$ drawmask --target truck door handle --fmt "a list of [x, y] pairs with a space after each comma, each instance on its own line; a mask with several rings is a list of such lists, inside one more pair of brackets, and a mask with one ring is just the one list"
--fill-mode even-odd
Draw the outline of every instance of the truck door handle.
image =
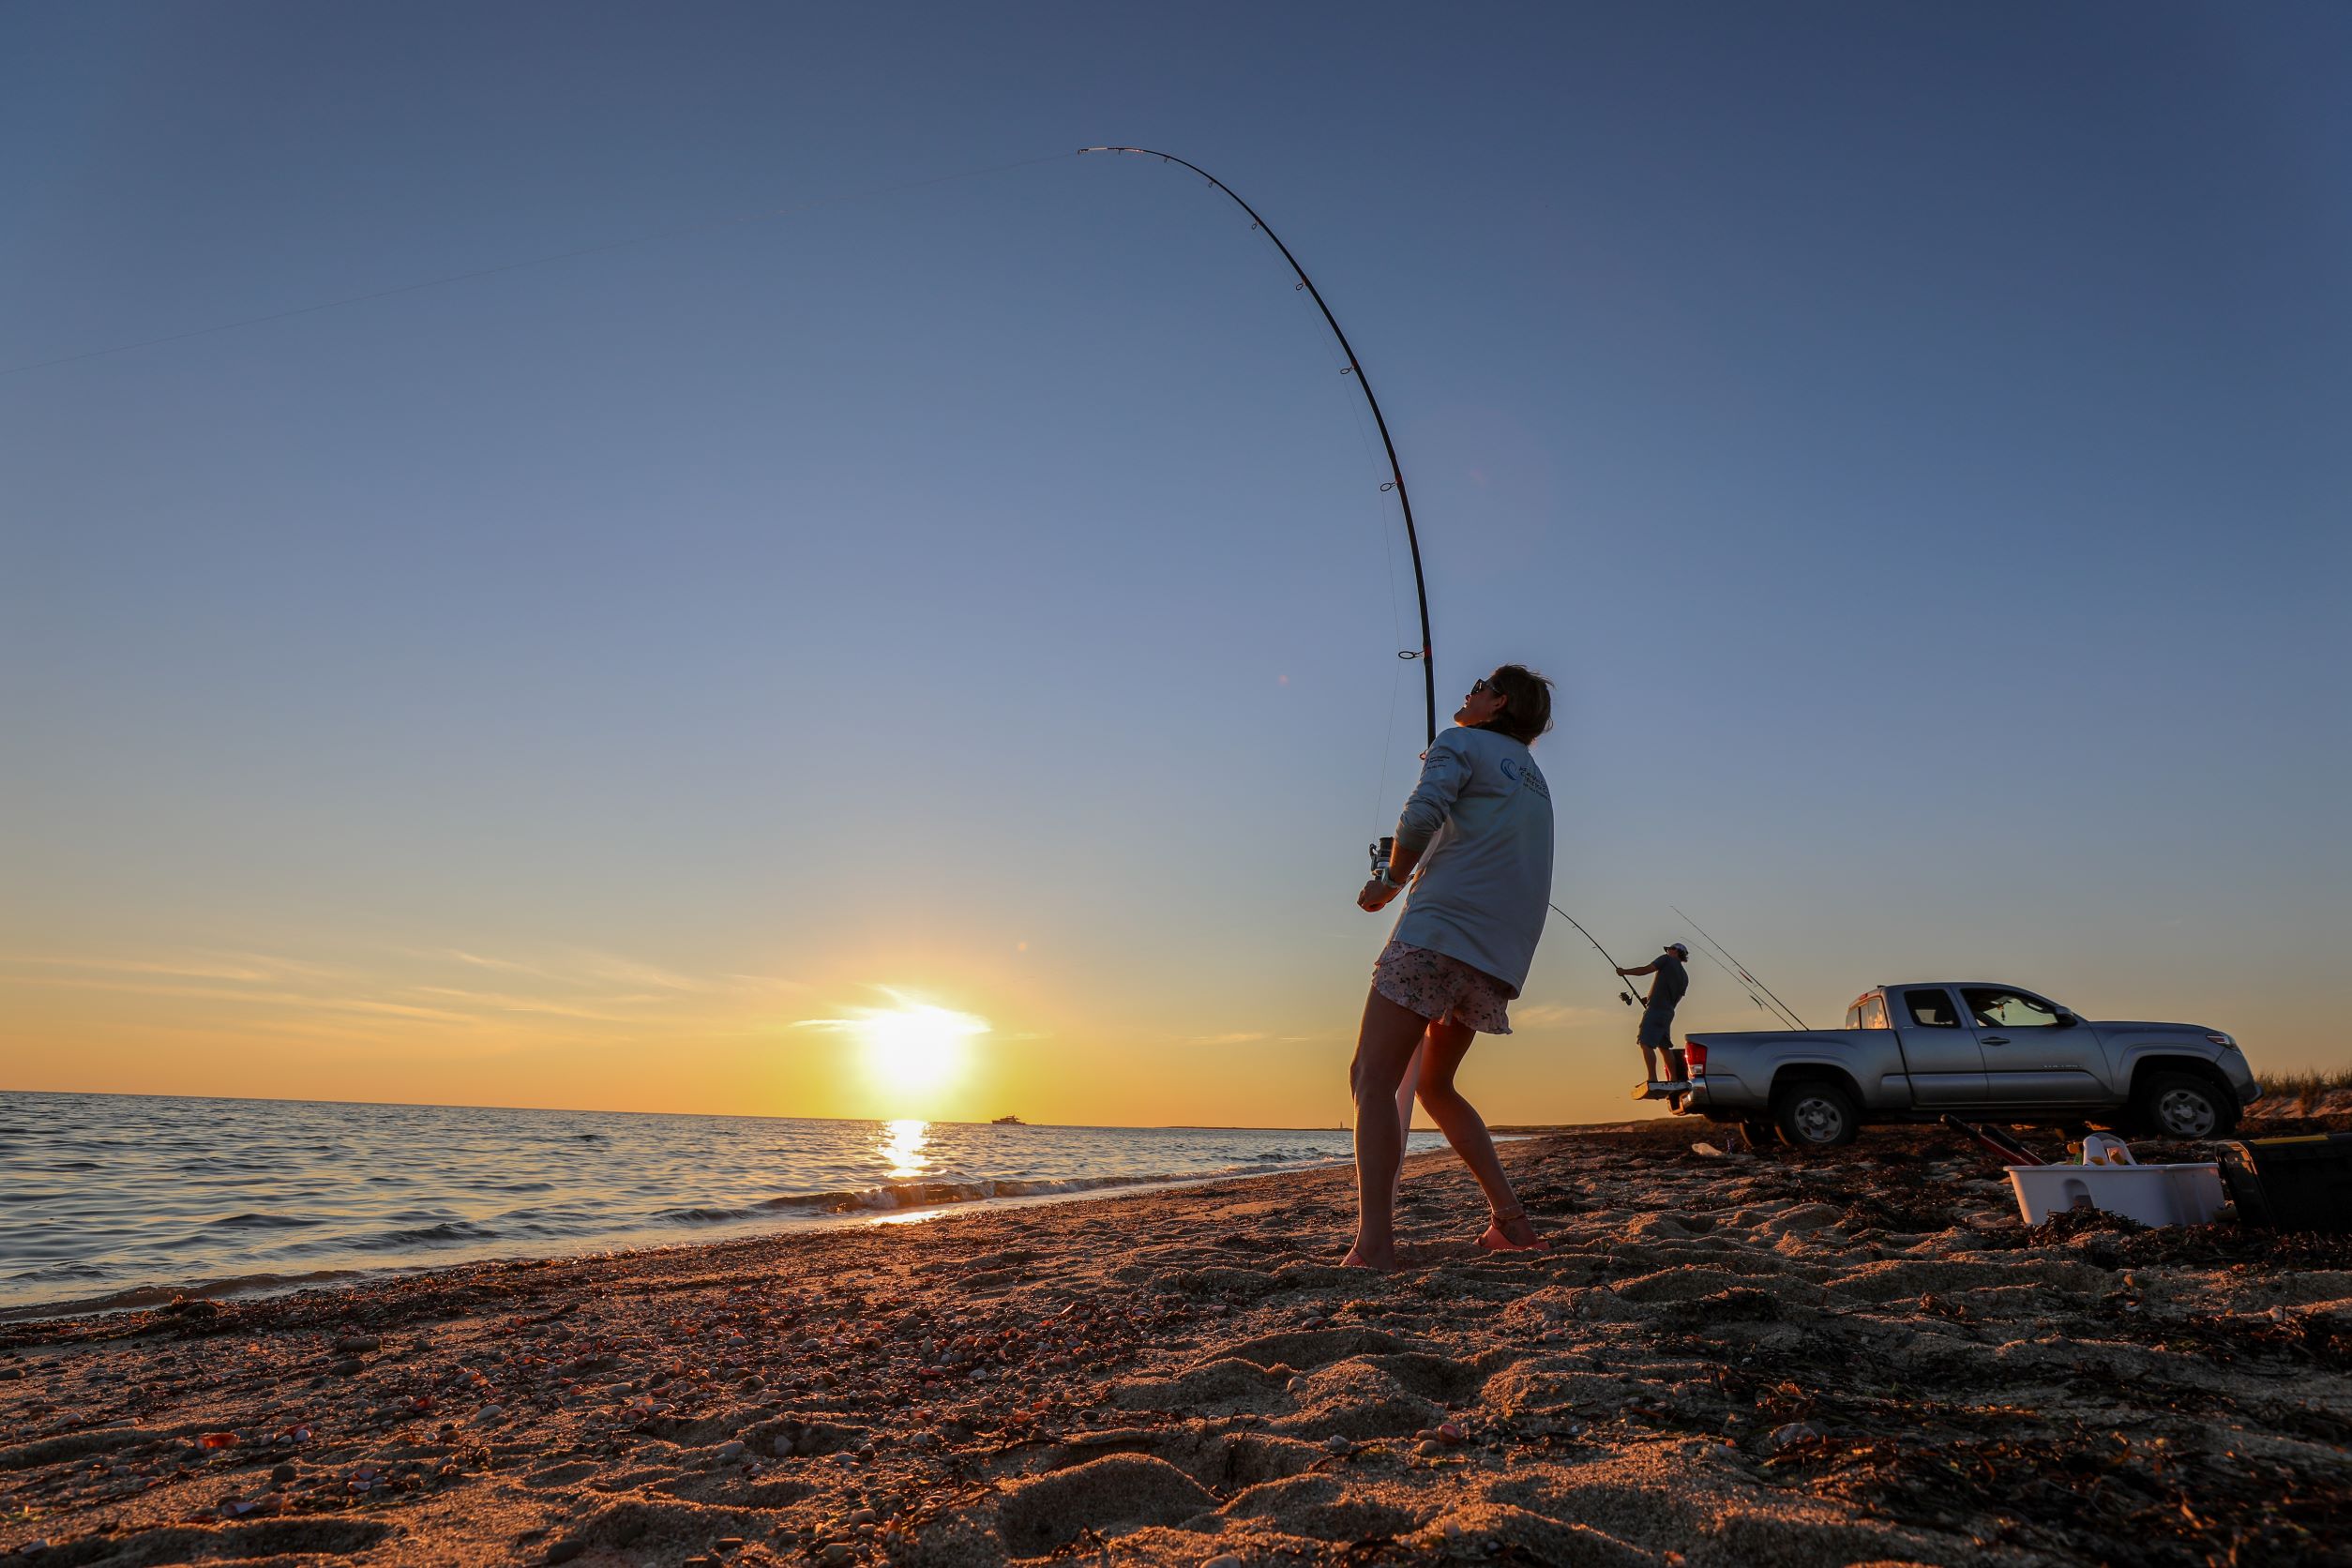
[[1997, 1035], [1983, 1035], [1980, 1037], [1983, 1044], [1998, 1046], [2010, 1043], [2007, 1037]]

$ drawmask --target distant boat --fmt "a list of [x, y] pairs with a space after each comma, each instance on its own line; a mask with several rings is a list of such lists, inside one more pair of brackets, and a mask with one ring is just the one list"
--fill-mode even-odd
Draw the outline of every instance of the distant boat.
[[1027, 1125], [1018, 1116], [1009, 1114], [993, 1119], [991, 1125], [1004, 1126], [1008, 1125], [1013, 1126]]

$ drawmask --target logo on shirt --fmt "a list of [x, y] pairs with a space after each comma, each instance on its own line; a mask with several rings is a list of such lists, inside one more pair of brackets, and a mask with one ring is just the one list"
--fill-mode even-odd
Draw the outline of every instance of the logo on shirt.
[[1522, 764], [1508, 757], [1500, 760], [1499, 766], [1505, 776], [1534, 792], [1548, 801], [1548, 788], [1540, 772], [1531, 762]]

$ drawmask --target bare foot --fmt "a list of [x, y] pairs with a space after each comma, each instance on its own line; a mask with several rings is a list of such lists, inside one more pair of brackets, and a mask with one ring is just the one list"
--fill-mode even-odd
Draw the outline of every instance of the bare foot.
[[1379, 1273], [1395, 1273], [1399, 1266], [1393, 1248], [1373, 1251], [1359, 1244], [1350, 1249], [1343, 1260], [1342, 1267], [1357, 1268]]
[[1491, 1251], [1525, 1251], [1548, 1252], [1551, 1244], [1537, 1235], [1522, 1208], [1497, 1214], [1479, 1241], [1479, 1246]]

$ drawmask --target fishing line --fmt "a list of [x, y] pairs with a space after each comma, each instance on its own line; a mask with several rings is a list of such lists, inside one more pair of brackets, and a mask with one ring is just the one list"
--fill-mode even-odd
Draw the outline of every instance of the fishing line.
[[1392, 676], [1391, 698], [1380, 752], [1381, 761], [1380, 779], [1370, 818], [1376, 837], [1381, 827], [1390, 825], [1391, 820], [1388, 816], [1387, 780], [1391, 771], [1396, 724], [1396, 716], [1402, 685], [1402, 671]]
[[[1758, 1009], [1766, 1011], [1771, 1016], [1771, 1010], [1753, 988], [1747, 985], [1736, 972], [1711, 952], [1703, 946], [1697, 950], [1726, 974], [1731, 976]], [[1780, 1021], [1776, 1017], [1773, 1021]]]
[[1711, 947], [1714, 948], [1735, 969], [1741, 979], [1762, 990], [1764, 995], [1772, 1000], [1777, 1009], [1797, 1029], [1803, 1032], [1807, 1027], [1772, 990], [1751, 973], [1728, 952], [1683, 912], [1670, 904], [1669, 909], [1681, 919]]
[[[1364, 502], [1385, 574], [1391, 615], [1390, 637], [1398, 639], [1405, 635], [1405, 611], [1400, 597], [1396, 556], [1396, 535], [1382, 503], [1383, 491], [1370, 491]], [[1389, 710], [1381, 735], [1380, 781], [1368, 821], [1376, 836], [1394, 822], [1386, 783], [1394, 769], [1397, 711], [1401, 701], [1406, 661], [1398, 661], [1392, 678]], [[1377, 472], [1380, 458], [1373, 444], [1375, 435], [1360, 400], [1346, 398], [1351, 424], [1368, 466]], [[1318, 352], [1327, 352], [1327, 344], [1319, 339]], [[1301, 317], [1301, 325], [1312, 327]], [[1343, 368], [1334, 364], [1334, 372]]]
[[173, 343], [557, 263], [608, 253], [661, 241], [715, 233], [762, 221], [1033, 166], [1072, 155], [1058, 154], [964, 171], [775, 207], [741, 216], [704, 222], [430, 279], [168, 335], [0, 368], [1, 377]]
[[[1391, 619], [1388, 636], [1402, 637], [1404, 622], [1396, 567], [1396, 535], [1384, 504], [1385, 489], [1365, 488], [1361, 499], [1384, 571]], [[1397, 712], [1402, 693], [1403, 660], [1391, 681], [1390, 700], [1379, 751], [1380, 762], [1373, 806], [1366, 819], [1375, 837], [1394, 822], [1386, 789], [1394, 765]], [[1332, 338], [1301, 311], [1284, 312], [1303, 336], [1310, 362], [1320, 363], [1333, 376], [1344, 373], [1345, 366], [1334, 356]], [[1338, 401], [1346, 408], [1349, 429], [1356, 435], [1369, 472], [1378, 472], [1382, 467], [1362, 399], [1343, 391]]]

